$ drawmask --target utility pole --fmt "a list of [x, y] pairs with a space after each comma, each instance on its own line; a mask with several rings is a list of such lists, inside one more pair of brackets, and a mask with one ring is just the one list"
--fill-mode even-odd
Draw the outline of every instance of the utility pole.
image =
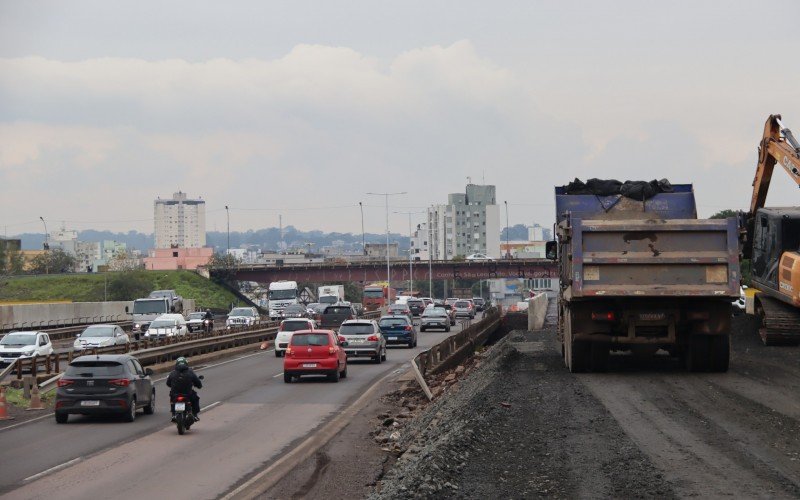
[[49, 254], [48, 256], [49, 248], [49, 234], [47, 230], [46, 222], [42, 216], [39, 216], [40, 220], [43, 222], [45, 234], [45, 239], [43, 243], [43, 249], [45, 253], [45, 262], [46, 274], [49, 274]]
[[510, 259], [511, 253], [510, 255], [509, 233], [509, 226], [508, 209], [508, 205], [507, 201], [504, 201], [506, 214], [506, 241], [507, 245], [506, 252], [507, 252], [506, 257]]
[[359, 205], [361, 214], [361, 218], [362, 240], [362, 252], [366, 257], [365, 239], [364, 222], [363, 203], [359, 201]]
[[389, 196], [400, 195], [404, 195], [408, 192], [382, 193], [377, 193], [369, 192], [365, 194], [372, 195], [383, 196], [385, 197], [386, 219], [386, 245], [385, 249], [387, 273], [387, 306], [391, 296], [390, 288], [391, 290], [391, 277], [389, 251], [389, 207], [388, 202]]
[[409, 221], [409, 284], [410, 292], [413, 292], [413, 269], [412, 250], [411, 245], [413, 237], [412, 234], [412, 228], [411, 215], [425, 213], [418, 210], [418, 212], [393, 212], [399, 214], [407, 214]]

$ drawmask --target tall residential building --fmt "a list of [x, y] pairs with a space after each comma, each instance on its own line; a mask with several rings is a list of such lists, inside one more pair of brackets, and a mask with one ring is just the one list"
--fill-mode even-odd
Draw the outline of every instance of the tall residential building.
[[154, 201], [155, 248], [197, 248], [206, 246], [205, 209], [205, 201], [201, 199], [188, 199], [186, 193], [178, 192], [173, 194], [172, 199], [158, 199]]
[[448, 195], [448, 203], [444, 205], [436, 205], [429, 208], [427, 216], [430, 238], [430, 251], [434, 260], [449, 260], [456, 256], [467, 256], [474, 253], [483, 253], [492, 258], [500, 258], [500, 235], [499, 208], [496, 202], [496, 186], [468, 184], [465, 193], [455, 193]]

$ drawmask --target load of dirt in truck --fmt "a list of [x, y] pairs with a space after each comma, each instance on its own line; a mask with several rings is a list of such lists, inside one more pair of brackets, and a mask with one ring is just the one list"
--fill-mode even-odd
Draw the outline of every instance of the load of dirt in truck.
[[592, 194], [600, 196], [610, 196], [619, 195], [636, 200], [643, 201], [651, 198], [660, 193], [671, 193], [673, 190], [671, 183], [666, 179], [647, 181], [627, 181], [623, 182], [613, 179], [600, 179], [594, 178], [590, 179], [585, 183], [577, 178], [564, 187], [566, 194]]

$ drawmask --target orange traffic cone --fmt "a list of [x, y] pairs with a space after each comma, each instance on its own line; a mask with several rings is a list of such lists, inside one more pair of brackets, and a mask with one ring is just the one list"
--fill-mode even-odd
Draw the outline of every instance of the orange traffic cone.
[[11, 420], [15, 417], [8, 416], [7, 412], [6, 403], [5, 391], [5, 387], [0, 386], [0, 421]]
[[260, 347], [261, 350], [266, 350], [269, 346], [269, 341], [266, 341], [262, 343]]
[[31, 393], [30, 404], [27, 410], [44, 410], [45, 408], [41, 400], [39, 391], [38, 384], [34, 383]]

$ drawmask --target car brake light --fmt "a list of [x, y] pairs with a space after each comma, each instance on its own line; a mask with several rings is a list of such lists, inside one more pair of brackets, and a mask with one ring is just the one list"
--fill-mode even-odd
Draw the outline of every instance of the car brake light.
[[111, 385], [115, 385], [121, 387], [126, 387], [130, 384], [130, 380], [128, 379], [113, 379], [108, 382]]
[[411, 329], [413, 328], [409, 325], [408, 325], [404, 327], [404, 330], [409, 331], [413, 330]]
[[611, 310], [606, 312], [591, 312], [591, 319], [594, 321], [615, 321], [615, 314]]
[[372, 335], [367, 338], [367, 341], [371, 342], [375, 342], [379, 341], [379, 340], [378, 336], [374, 335]]
[[329, 354], [331, 355], [336, 354], [337, 350], [337, 348], [333, 346], [330, 346], [329, 349]]
[[74, 384], [74, 380], [66, 379], [60, 379], [56, 382], [58, 387], [63, 387], [67, 386], [72, 385]]
[[286, 351], [285, 352], [286, 356], [290, 356], [293, 355], [293, 352], [291, 348], [287, 347]]

